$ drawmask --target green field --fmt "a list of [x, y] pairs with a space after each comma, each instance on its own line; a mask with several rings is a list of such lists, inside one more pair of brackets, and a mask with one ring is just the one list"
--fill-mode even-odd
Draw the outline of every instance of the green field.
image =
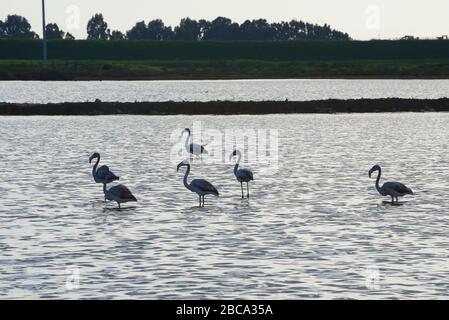
[[52, 79], [56, 80], [73, 79], [221, 79], [244, 78], [395, 78], [449, 78], [449, 41], [441, 40], [397, 41], [331, 41], [245, 42], [237, 41], [227, 42], [141, 41], [49, 41], [48, 48], [50, 66], [46, 69], [41, 68], [42, 42], [37, 40], [0, 40], [0, 80], [25, 79]]
[[163, 79], [229, 79], [312, 78], [449, 78], [449, 59], [446, 60], [423, 60], [383, 61], [371, 60], [322, 62], [324, 61], [287, 61], [275, 62], [255, 60], [213, 61], [90, 61], [80, 60], [76, 61], [56, 62], [52, 61], [47, 69], [42, 69], [40, 60], [0, 60], [0, 80], [70, 80], [109, 79], [114, 80], [138, 79], [142, 80]]

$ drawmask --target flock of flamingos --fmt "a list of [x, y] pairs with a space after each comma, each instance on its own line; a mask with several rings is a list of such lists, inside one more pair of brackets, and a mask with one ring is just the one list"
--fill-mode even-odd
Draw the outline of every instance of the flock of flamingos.
[[[93, 153], [89, 159], [90, 164], [94, 158], [96, 161], [92, 170], [92, 174], [95, 182], [103, 184], [104, 199], [117, 202], [120, 209], [122, 203], [138, 201], [128, 188], [122, 184], [117, 185], [107, 189], [107, 184], [120, 179], [105, 165], [98, 167], [100, 159], [100, 153]], [[184, 186], [189, 190], [197, 194], [199, 198], [199, 206], [204, 208], [204, 197], [209, 194], [219, 197], [219, 192], [211, 183], [204, 179], [195, 179], [188, 183], [187, 179], [190, 172], [191, 166], [189, 162], [185, 160], [177, 164], [177, 172], [182, 167], [186, 167], [185, 174], [183, 180]], [[369, 177], [371, 178], [372, 174], [377, 171], [377, 176], [375, 186], [380, 195], [385, 196], [390, 196], [393, 204], [398, 203], [398, 198], [408, 194], [413, 195], [413, 191], [400, 182], [387, 182], [380, 186], [379, 183], [382, 171], [380, 165], [375, 165], [369, 171]], [[242, 153], [238, 150], [234, 150], [230, 155], [230, 160], [234, 157], [238, 157], [234, 169], [234, 175], [241, 186], [242, 198], [245, 198], [244, 194], [243, 183], [246, 182], [247, 192], [247, 198], [249, 198], [249, 182], [253, 180], [253, 172], [249, 169], [239, 167]], [[208, 153], [204, 146], [193, 143], [190, 129], [186, 128], [181, 133], [187, 132], [187, 137], [185, 141], [185, 147], [187, 152], [193, 156], [201, 156]]]

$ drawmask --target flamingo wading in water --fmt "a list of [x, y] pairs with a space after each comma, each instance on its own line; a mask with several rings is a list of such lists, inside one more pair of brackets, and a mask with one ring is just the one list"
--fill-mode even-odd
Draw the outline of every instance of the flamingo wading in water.
[[[95, 164], [92, 169], [92, 174], [95, 182], [98, 183], [105, 183], [107, 184], [119, 179], [119, 177], [115, 175], [112, 171], [110, 171], [109, 167], [105, 165], [102, 166], [97, 169], [98, 165], [100, 161], [100, 154], [96, 152], [96, 153], [92, 154], [90, 158], [89, 159], [89, 163], [91, 163], [93, 159], [97, 159], [96, 163]], [[105, 200], [106, 202], [106, 198], [105, 196]]]
[[189, 143], [192, 138], [191, 132], [189, 128], [185, 128], [182, 132], [182, 136], [183, 135], [185, 131], [188, 134], [185, 141], [185, 147], [187, 152], [193, 155], [198, 156], [202, 156], [202, 154], [208, 154], [208, 152], [203, 145], [193, 143], [193, 141], [190, 143]]
[[137, 202], [137, 200], [131, 192], [127, 187], [121, 184], [116, 186], [111, 187], [109, 190], [106, 187], [106, 183], [103, 183], [103, 191], [105, 195], [105, 199], [117, 202], [118, 204], [119, 210], [121, 207], [121, 203], [132, 202]]
[[100, 161], [100, 155], [99, 153], [95, 153], [89, 158], [89, 162], [90, 164], [94, 158], [98, 159], [93, 167], [92, 172], [93, 177], [96, 183], [105, 183], [107, 184], [119, 179], [119, 177], [115, 175], [112, 171], [110, 171], [109, 167], [105, 165], [102, 166], [97, 169], [98, 165]]
[[205, 195], [210, 194], [214, 195], [218, 197], [219, 193], [215, 187], [210, 183], [206, 180], [202, 179], [196, 179], [192, 180], [190, 184], [187, 182], [187, 178], [190, 172], [190, 164], [183, 161], [183, 162], [179, 163], [177, 167], [177, 172], [183, 166], [187, 167], [184, 177], [183, 182], [185, 187], [189, 190], [193, 192], [198, 194], [199, 198], [199, 206], [204, 208], [204, 199]]
[[242, 195], [242, 199], [244, 198], [243, 183], [244, 182], [246, 182], [247, 186], [247, 198], [249, 198], [249, 181], [250, 181], [254, 180], [252, 171], [250, 169], [240, 168], [239, 170], [239, 165], [241, 158], [241, 152], [238, 150], [234, 150], [229, 159], [230, 159], [231, 161], [232, 157], [237, 156], [237, 161], [234, 167], [234, 174], [238, 181], [240, 182], [241, 186]]
[[413, 191], [400, 182], [386, 182], [381, 186], [379, 186], [379, 181], [382, 173], [380, 165], [374, 165], [369, 171], [370, 179], [373, 172], [378, 171], [377, 178], [375, 184], [377, 191], [383, 196], [391, 196], [392, 203], [395, 203], [395, 198], [398, 204], [398, 198], [408, 194], [414, 195]]

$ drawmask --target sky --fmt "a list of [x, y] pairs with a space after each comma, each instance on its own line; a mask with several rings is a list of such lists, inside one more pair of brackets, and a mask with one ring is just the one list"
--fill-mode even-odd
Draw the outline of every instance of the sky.
[[[393, 39], [408, 35], [418, 36], [422, 38], [433, 38], [443, 35], [449, 35], [449, 0], [332, 0], [169, 0], [158, 1], [148, 0], [130, 0], [122, 1], [100, 0], [46, 0], [47, 23], [56, 22], [64, 31], [72, 33], [77, 39], [86, 38], [86, 23], [94, 13], [102, 13], [111, 30], [127, 31], [137, 22], [160, 18], [168, 25], [177, 25], [182, 17], [212, 20], [218, 16], [224, 16], [240, 23], [247, 19], [264, 18], [271, 22], [296, 19], [319, 24], [329, 23], [335, 29], [349, 33], [352, 38], [359, 40], [367, 40], [376, 38]], [[0, 0], [0, 20], [4, 20], [8, 14], [18, 14], [26, 17], [32, 26], [32, 30], [42, 35], [41, 0]]]

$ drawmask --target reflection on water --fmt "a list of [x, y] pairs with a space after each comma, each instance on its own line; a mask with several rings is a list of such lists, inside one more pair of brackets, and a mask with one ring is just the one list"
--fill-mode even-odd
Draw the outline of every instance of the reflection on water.
[[[447, 296], [449, 241], [447, 235], [449, 204], [449, 166], [446, 155], [449, 127], [449, 114], [409, 114], [362, 115], [176, 116], [158, 117], [116, 116], [94, 117], [0, 117], [0, 222], [0, 297], [5, 298], [271, 298], [437, 298]], [[210, 165], [194, 161], [191, 178], [206, 178], [218, 188], [221, 198], [206, 197], [206, 208], [197, 208], [198, 197], [183, 187], [181, 174], [170, 162], [170, 134], [192, 125], [193, 120], [201, 120], [205, 128], [263, 127], [279, 129], [279, 171], [274, 174], [262, 174], [263, 168], [252, 166], [256, 180], [251, 185], [251, 200], [241, 199], [240, 185], [233, 177], [233, 163]], [[117, 210], [115, 203], [103, 203], [102, 185], [93, 183], [88, 159], [93, 150], [102, 153], [102, 163], [108, 165], [135, 194], [139, 202], [124, 205], [124, 210]], [[376, 163], [382, 165], [384, 178], [403, 181], [416, 192], [416, 196], [402, 198], [399, 206], [393, 206], [375, 192], [373, 179], [368, 179], [368, 170]]]
[[300, 101], [334, 99], [385, 98], [393, 97], [400, 98], [434, 99], [448, 97], [449, 80], [336, 80], [318, 79], [314, 80], [294, 79], [286, 80], [207, 80], [165, 81], [0, 81], [0, 102], [23, 103], [46, 103], [95, 101], [97, 99], [104, 101], [132, 102], [137, 101], [212, 101], [220, 100], [239, 101], [283, 101], [287, 99], [291, 101]]

